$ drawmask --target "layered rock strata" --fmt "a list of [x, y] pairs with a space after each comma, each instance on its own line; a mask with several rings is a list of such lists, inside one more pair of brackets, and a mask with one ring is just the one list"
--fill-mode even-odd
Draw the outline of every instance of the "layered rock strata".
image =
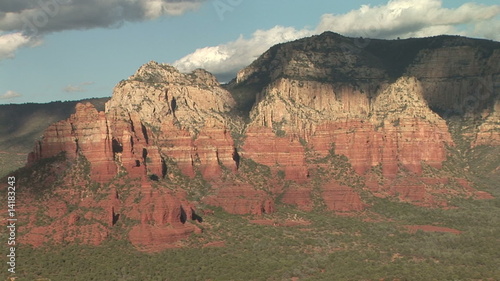
[[[488, 198], [488, 194], [476, 192], [469, 184], [438, 172], [447, 158], [447, 151], [455, 146], [447, 125], [448, 117], [457, 115], [479, 121], [472, 146], [499, 145], [499, 99], [495, 87], [500, 81], [500, 43], [456, 37], [441, 37], [392, 41], [372, 40], [367, 44], [332, 33], [325, 34], [275, 46], [238, 74], [234, 81], [223, 88], [212, 74], [199, 69], [185, 75], [169, 65], [150, 62], [144, 65], [133, 75], [116, 86], [111, 100], [107, 102], [105, 112], [99, 112], [89, 104], [78, 104], [72, 116], [49, 127], [29, 157], [30, 165], [65, 152], [67, 158], [88, 168], [89, 179], [77, 179], [83, 184], [98, 183], [101, 187], [116, 185], [127, 180], [137, 185], [131, 190], [115, 188], [103, 203], [93, 201], [93, 193], [85, 190], [72, 195], [83, 203], [71, 203], [80, 206], [99, 206], [103, 209], [95, 214], [64, 211], [64, 206], [60, 205], [61, 214], [48, 215], [63, 220], [76, 227], [84, 221], [98, 218], [96, 225], [85, 223], [85, 230], [77, 235], [62, 231], [56, 222], [43, 227], [32, 224], [25, 240], [37, 246], [46, 241], [38, 237], [39, 232], [56, 230], [59, 243], [76, 238], [94, 245], [102, 242], [120, 218], [129, 218], [135, 222], [126, 237], [139, 248], [145, 249], [175, 246], [178, 240], [201, 230], [187, 218], [196, 218], [194, 205], [182, 191], [186, 191], [202, 203], [220, 207], [230, 213], [260, 215], [274, 212], [276, 199], [304, 210], [322, 206], [333, 212], [358, 212], [369, 207], [360, 195], [363, 190], [376, 197], [386, 197], [427, 207], [446, 206], [446, 198], [453, 196]], [[76, 183], [66, 177], [67, 185]]]

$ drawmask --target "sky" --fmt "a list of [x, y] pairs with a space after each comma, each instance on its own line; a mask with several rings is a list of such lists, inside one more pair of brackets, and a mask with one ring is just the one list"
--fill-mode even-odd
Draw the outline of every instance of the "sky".
[[0, 104], [73, 100], [95, 97], [109, 97], [118, 82], [129, 77], [142, 65], [152, 60], [173, 65], [183, 72], [189, 72], [196, 68], [204, 68], [216, 75], [220, 82], [227, 82], [236, 75], [237, 71], [248, 65], [272, 45], [330, 31], [349, 36], [388, 39], [431, 36], [444, 34], [459, 35], [500, 41], [500, 6], [497, 0], [478, 0], [473, 2], [462, 0], [362, 0], [342, 1], [320, 0], [18, 0], [12, 1], [0, 0]]

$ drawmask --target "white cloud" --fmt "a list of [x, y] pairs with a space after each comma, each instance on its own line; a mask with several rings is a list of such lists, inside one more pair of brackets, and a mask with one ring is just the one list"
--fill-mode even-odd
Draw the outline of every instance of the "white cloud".
[[348, 36], [386, 39], [393, 38], [424, 37], [445, 34], [451, 34], [500, 40], [500, 18], [500, 5], [489, 6], [472, 3], [467, 3], [455, 9], [444, 8], [441, 0], [393, 0], [384, 5], [376, 6], [363, 5], [358, 9], [340, 15], [326, 14], [322, 16], [319, 25], [314, 29], [307, 29], [297, 30], [293, 28], [277, 26], [268, 30], [258, 30], [248, 39], [241, 36], [237, 40], [215, 46], [198, 49], [173, 63], [181, 71], [188, 72], [196, 68], [203, 68], [221, 77], [235, 77], [236, 72], [249, 64], [272, 45], [327, 31], [332, 31]]
[[8, 58], [13, 58], [17, 49], [21, 47], [26, 46], [33, 45], [33, 40], [28, 37], [23, 35], [20, 33], [11, 33], [9, 34], [0, 34], [0, 60]]
[[384, 5], [372, 7], [364, 5], [360, 9], [351, 11], [345, 14], [340, 15], [326, 14], [322, 16], [320, 23], [315, 30], [319, 33], [326, 31], [334, 31], [349, 36], [360, 36], [374, 38], [389, 38], [419, 36], [428, 36], [439, 35], [445, 33], [459, 33], [458, 25], [476, 25], [500, 15], [500, 5], [485, 6], [473, 3], [467, 3], [455, 9], [449, 9], [442, 7], [442, 1], [438, 0], [393, 0]]
[[76, 1], [72, 0], [54, 0], [34, 1], [18, 0], [17, 4], [0, 2], [0, 30], [14, 32], [21, 31], [32, 34], [44, 34], [56, 31], [105, 27], [116, 26], [126, 21], [130, 22], [148, 20], [167, 15], [180, 15], [188, 11], [198, 8], [204, 0], [80, 0]]
[[65, 92], [70, 93], [79, 92], [83, 92], [85, 91], [82, 86], [78, 85], [69, 85], [63, 88], [64, 93]]
[[14, 91], [10, 90], [9, 90], [2, 95], [0, 95], [0, 99], [13, 99], [19, 97], [23, 96], [22, 95]]
[[84, 87], [86, 86], [94, 84], [94, 82], [85, 82], [75, 85], [70, 84], [63, 88], [63, 91], [69, 93], [84, 92], [88, 90]]
[[151, 20], [163, 16], [176, 16], [197, 8], [206, 0], [76, 0], [42, 0], [38, 1], [26, 0], [18, 0], [14, 1], [0, 1], [0, 60], [13, 57], [16, 50], [26, 45], [39, 43], [43, 35], [57, 31], [115, 27], [127, 22]]
[[157, 18], [164, 15], [169, 15], [176, 16], [181, 15], [187, 11], [194, 10], [198, 8], [200, 3], [199, 1], [188, 1], [172, 2], [160, 0], [152, 0], [148, 1], [142, 1], [144, 12], [145, 17], [151, 19]]
[[270, 47], [279, 43], [295, 40], [303, 37], [313, 35], [312, 31], [307, 29], [297, 30], [291, 27], [277, 26], [268, 30], [258, 30], [252, 34], [251, 38], [245, 38], [241, 35], [237, 40], [216, 46], [198, 49], [193, 53], [188, 55], [173, 63], [180, 71], [188, 72], [197, 68], [203, 68], [218, 75], [229, 74], [233, 74], [244, 66], [248, 65]]
[[470, 36], [484, 38], [492, 39], [493, 40], [500, 41], [500, 19], [496, 18], [489, 20], [478, 23], [474, 25], [474, 29], [467, 34]]

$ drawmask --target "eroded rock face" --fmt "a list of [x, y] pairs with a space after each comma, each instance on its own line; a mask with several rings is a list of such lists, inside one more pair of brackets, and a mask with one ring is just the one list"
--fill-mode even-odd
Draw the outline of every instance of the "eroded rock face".
[[[335, 34], [326, 33], [311, 39], [300, 40], [281, 46], [273, 47], [248, 67], [239, 72], [232, 88], [237, 90], [245, 87], [256, 89], [256, 102], [250, 113], [251, 121], [247, 128], [244, 153], [259, 163], [273, 167], [307, 167], [307, 173], [295, 172], [296, 180], [307, 181], [308, 175], [316, 173], [304, 163], [310, 158], [326, 157], [332, 153], [346, 156], [354, 171], [360, 175], [368, 175], [373, 168], [380, 166], [385, 185], [392, 187], [390, 196], [399, 195], [399, 200], [427, 206], [437, 206], [446, 204], [435, 198], [436, 190], [444, 187], [440, 184], [402, 183], [393, 182], [399, 173], [408, 173], [417, 176], [422, 175], [426, 166], [440, 169], [447, 156], [447, 149], [455, 145], [444, 118], [458, 114], [467, 118], [480, 116], [483, 120], [477, 131], [472, 145], [497, 145], [498, 133], [497, 106], [499, 97], [495, 90], [500, 78], [499, 60], [500, 46], [497, 42], [479, 42], [465, 38], [440, 37], [392, 42], [374, 40], [366, 47]], [[296, 194], [296, 200], [285, 195], [286, 202], [300, 206], [307, 207], [307, 193], [291, 191], [287, 194]], [[297, 142], [301, 143], [308, 152], [295, 148]], [[455, 194], [471, 195], [464, 189]], [[410, 45], [418, 43], [422, 47], [418, 49]], [[264, 139], [259, 139], [256, 135], [263, 135]]]
[[145, 166], [145, 174], [154, 174], [160, 176], [165, 176], [163, 170], [165, 161], [161, 155], [170, 157], [178, 163], [180, 169], [189, 176], [195, 176], [195, 167], [199, 166], [204, 176], [209, 177], [217, 176], [221, 172], [217, 168], [219, 161], [228, 168], [234, 170], [237, 164], [232, 160], [232, 155], [235, 148], [228, 127], [227, 113], [234, 105], [234, 101], [229, 92], [221, 88], [214, 76], [203, 70], [196, 70], [189, 74], [182, 74], [172, 67], [167, 65], [151, 62], [141, 67], [132, 77], [116, 86], [112, 99], [106, 104], [106, 114], [113, 124], [128, 123], [130, 126], [112, 126], [111, 131], [117, 143], [123, 146], [122, 161], [128, 161], [127, 165], [138, 166], [137, 161]]
[[84, 155], [92, 163], [90, 166], [92, 179], [98, 182], [105, 182], [110, 180], [117, 172], [117, 167], [113, 160], [112, 138], [109, 133], [108, 122], [104, 113], [96, 110], [93, 105], [89, 103], [83, 104], [80, 103], [76, 105], [76, 112], [69, 119], [61, 121], [52, 125], [45, 131], [43, 139], [36, 144], [34, 151], [30, 154], [28, 166], [38, 160], [55, 156], [64, 150], [67, 157], [73, 159], [80, 155]]
[[271, 197], [262, 190], [255, 190], [251, 185], [245, 184], [243, 185], [238, 185], [234, 186], [230, 185], [226, 185], [217, 190], [214, 195], [208, 197], [203, 201], [206, 203], [215, 206], [219, 206], [229, 213], [238, 214], [252, 214], [256, 215], [269, 214], [274, 212], [274, 198]]
[[[43, 226], [30, 225], [25, 240], [35, 246], [45, 242], [38, 233], [56, 230], [59, 242], [77, 239], [93, 244], [101, 243], [122, 218], [134, 221], [127, 238], [142, 250], [175, 246], [179, 240], [201, 230], [188, 220], [196, 218], [196, 202], [189, 201], [186, 193], [206, 204], [218, 206], [231, 213], [260, 215], [274, 212], [276, 199], [307, 211], [321, 205], [334, 212], [359, 212], [369, 207], [360, 196], [362, 189], [372, 196], [384, 197], [428, 207], [446, 207], [449, 196], [492, 198], [476, 190], [467, 182], [438, 173], [447, 157], [447, 150], [455, 145], [446, 122], [451, 115], [475, 118], [480, 124], [471, 136], [472, 146], [500, 144], [498, 95], [495, 86], [500, 80], [499, 43], [451, 37], [389, 41], [373, 40], [367, 45], [355, 44], [357, 40], [330, 33], [320, 35], [273, 47], [248, 67], [239, 72], [236, 79], [224, 89], [213, 75], [201, 69], [185, 74], [168, 65], [150, 62], [141, 67], [136, 73], [116, 86], [111, 100], [107, 102], [105, 112], [98, 112], [89, 104], [78, 104], [72, 116], [49, 127], [29, 158], [30, 165], [65, 151], [68, 159], [87, 168], [90, 178], [65, 176], [66, 186], [99, 184], [98, 192], [85, 189], [65, 191], [67, 202], [83, 208], [98, 206], [103, 211], [89, 212], [70, 212], [65, 204], [48, 215], [71, 226], [65, 232], [56, 222]], [[238, 113], [242, 101], [252, 101], [247, 120]], [[126, 189], [122, 186], [130, 180], [136, 186]], [[95, 200], [99, 192], [105, 193], [105, 200]], [[475, 107], [463, 106], [475, 97]], [[84, 225], [84, 231], [74, 232]]]
[[91, 104], [78, 104], [75, 113], [67, 120], [56, 123], [47, 130], [41, 142], [37, 143], [35, 150], [30, 156], [30, 163], [56, 155], [62, 151], [66, 151], [68, 158], [75, 158], [80, 154], [90, 162], [92, 179], [104, 183], [110, 180], [120, 168], [125, 169], [132, 178], [146, 178], [149, 174], [160, 178], [165, 176], [165, 157], [170, 157], [176, 161], [183, 172], [190, 176], [194, 176], [196, 167], [200, 168], [204, 177], [214, 177], [220, 174], [219, 162], [230, 170], [236, 170], [236, 163], [233, 159], [234, 144], [227, 125], [227, 116], [223, 114], [232, 108], [234, 101], [229, 93], [219, 86], [214, 76], [202, 70], [197, 70], [190, 74], [182, 74], [171, 66], [150, 62], [139, 69], [136, 74], [118, 84], [111, 99], [106, 106], [106, 113], [95, 110]]
[[[326, 156], [334, 143], [335, 153], [347, 156], [356, 173], [363, 174], [372, 167], [382, 164], [385, 176], [396, 176], [399, 163], [414, 173], [422, 173], [421, 161], [438, 168], [446, 158], [445, 145], [454, 145], [447, 128], [446, 122], [430, 110], [423, 97], [422, 87], [416, 78], [404, 77], [379, 92], [374, 100], [354, 89], [349, 94], [345, 88], [338, 93], [331, 88], [324, 89], [319, 82], [315, 87], [302, 88], [293, 86], [302, 83], [298, 81], [281, 80], [276, 87], [265, 91], [265, 97], [252, 111], [253, 121], [247, 130], [247, 138], [243, 147], [245, 154], [259, 163], [270, 166], [276, 164], [293, 170], [289, 173], [302, 180], [306, 179], [307, 173], [304, 160], [304, 149], [300, 142], [300, 138], [310, 144], [311, 149], [321, 156]], [[311, 89], [320, 89], [317, 93]], [[327, 98], [313, 98], [315, 96]], [[307, 82], [311, 85], [316, 82]]]
[[322, 186], [322, 196], [325, 203], [327, 207], [327, 209], [341, 212], [360, 211], [364, 209], [365, 205], [362, 201], [358, 193], [354, 192], [351, 187], [341, 185], [334, 181], [330, 181], [332, 182], [327, 183]]
[[[407, 75], [418, 77], [422, 83], [424, 96], [430, 106], [446, 114], [457, 113], [470, 116], [482, 113], [483, 110], [488, 109], [498, 98], [497, 88], [500, 81], [500, 51], [497, 46], [483, 46], [479, 47], [470, 39], [462, 38], [463, 44], [457, 42], [458, 46], [454, 46], [421, 50], [414, 59], [419, 62], [411, 65], [406, 70]], [[493, 42], [484, 42], [495, 45], [499, 43]]]
[[[179, 199], [172, 195], [167, 193], [163, 194], [157, 191], [149, 190], [144, 192], [139, 204], [135, 205], [129, 215], [133, 219], [140, 219], [141, 223], [133, 227], [129, 233], [129, 238], [132, 244], [140, 248], [145, 247], [145, 251], [149, 248], [166, 247], [170, 247], [178, 241], [187, 237], [192, 233], [201, 233], [201, 229], [194, 225], [188, 222], [193, 218], [190, 206], [183, 206]], [[187, 209], [190, 213], [185, 213]]]
[[485, 118], [483, 123], [479, 126], [477, 135], [476, 139], [473, 143], [473, 146], [484, 145], [492, 145], [496, 146], [500, 145], [500, 100], [497, 100], [494, 105], [491, 111], [485, 113], [487, 117]]
[[[60, 243], [75, 242], [93, 245], [99, 245], [108, 238], [115, 228], [122, 228], [129, 224], [134, 224], [125, 238], [130, 240], [132, 244], [142, 251], [156, 251], [177, 246], [179, 241], [188, 237], [193, 233], [201, 233], [201, 229], [196, 224], [200, 219], [194, 211], [194, 206], [185, 200], [185, 194], [172, 194], [167, 191], [155, 190], [147, 186], [140, 186], [125, 199], [120, 197], [120, 193], [115, 189], [100, 192], [99, 196], [80, 198], [78, 192], [68, 192], [68, 190], [59, 190], [58, 195], [59, 200], [50, 202], [52, 207], [48, 208], [41, 203], [33, 200], [28, 208], [20, 210], [24, 220], [30, 223], [19, 228], [25, 234], [20, 236], [20, 241], [37, 247], [47, 243]], [[42, 216], [37, 215], [34, 210], [42, 211]], [[104, 197], [104, 199], [97, 200], [93, 197]], [[70, 204], [74, 210], [69, 209]]]
[[299, 209], [307, 211], [311, 211], [313, 208], [314, 204], [312, 200], [311, 195], [312, 189], [310, 188], [293, 188], [286, 191], [283, 196], [282, 201], [284, 203], [297, 206]]
[[249, 127], [246, 132], [246, 138], [242, 152], [242, 157], [247, 157], [259, 163], [275, 169], [282, 169], [285, 174], [285, 179], [303, 182], [307, 179], [308, 173], [305, 161], [305, 151], [298, 138], [291, 138], [286, 136], [280, 137], [275, 134], [271, 128], [261, 127]]
[[[106, 105], [106, 112], [99, 112], [90, 104], [78, 104], [75, 113], [69, 119], [57, 123], [48, 128], [43, 139], [37, 143], [34, 151], [30, 156], [30, 165], [43, 158], [49, 158], [64, 152], [70, 161], [83, 162], [91, 181], [105, 185], [123, 176], [136, 181], [140, 186], [129, 197], [152, 187], [150, 183], [170, 177], [172, 160], [184, 175], [194, 177], [197, 170], [206, 179], [215, 178], [221, 175], [223, 167], [235, 173], [238, 164], [234, 156], [236, 149], [228, 127], [225, 113], [235, 104], [229, 92], [220, 87], [214, 76], [200, 69], [188, 74], [182, 74], [170, 66], [150, 62], [139, 69], [133, 76], [117, 85], [113, 97]], [[107, 237], [109, 227], [113, 227], [122, 215], [141, 222], [130, 231], [129, 238], [134, 245], [141, 247], [164, 244], [170, 244], [201, 230], [185, 221], [193, 217], [193, 209], [187, 201], [176, 195], [148, 193], [138, 202], [126, 202], [127, 207], [136, 206], [129, 210], [123, 210], [119, 199], [120, 193], [113, 189], [107, 204], [102, 206], [104, 210], [94, 213], [81, 214], [71, 213], [52, 217], [61, 218], [77, 230], [83, 220], [97, 219], [103, 222], [89, 228], [88, 237], [75, 236], [72, 229], [65, 230], [52, 223], [49, 227], [65, 237], [79, 238], [84, 243], [98, 244]], [[102, 205], [96, 201], [86, 199], [76, 205], [89, 208]], [[47, 241], [27, 236], [26, 242], [38, 245]], [[67, 184], [86, 184], [83, 175], [80, 182], [70, 179], [65, 180]], [[88, 192], [83, 192], [76, 197], [88, 198]], [[38, 228], [34, 227], [31, 232], [37, 234]], [[62, 238], [55, 242], [69, 241]]]

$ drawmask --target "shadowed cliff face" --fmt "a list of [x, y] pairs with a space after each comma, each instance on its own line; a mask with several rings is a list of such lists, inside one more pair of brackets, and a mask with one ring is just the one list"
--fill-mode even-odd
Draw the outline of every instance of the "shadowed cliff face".
[[379, 88], [390, 82], [394, 82], [401, 76], [416, 77], [423, 85], [423, 94], [430, 107], [439, 113], [450, 115], [480, 114], [485, 110], [491, 110], [493, 101], [498, 98], [498, 87], [500, 83], [500, 43], [491, 41], [449, 36], [400, 40], [381, 40], [357, 38], [349, 38], [329, 32], [320, 35], [274, 46], [249, 66], [238, 73], [237, 77], [228, 87], [243, 91], [248, 88], [255, 89], [253, 94], [257, 94], [268, 85], [279, 78], [288, 78], [292, 80], [324, 82], [337, 85], [357, 86], [365, 91], [367, 97], [375, 97]]
[[[495, 87], [499, 80], [500, 43], [456, 37], [441, 37], [392, 41], [351, 39], [330, 32], [321, 35], [275, 46], [238, 74], [235, 80], [223, 88], [210, 73], [199, 69], [185, 75], [169, 65], [148, 62], [133, 75], [118, 84], [104, 112], [99, 112], [90, 104], [78, 104], [72, 116], [49, 127], [30, 155], [28, 173], [37, 174], [44, 160], [65, 153], [65, 161], [45, 165], [45, 170], [55, 173], [46, 184], [53, 183], [52, 192], [78, 208], [71, 211], [61, 205], [61, 212], [49, 216], [61, 219], [70, 216], [72, 222], [83, 216], [105, 218], [100, 224], [89, 226], [84, 240], [98, 245], [117, 226], [128, 230], [126, 237], [140, 249], [151, 250], [151, 246], [167, 244], [174, 247], [179, 240], [200, 229], [189, 218], [196, 218], [197, 205], [219, 206], [231, 213], [260, 215], [274, 212], [277, 199], [305, 210], [324, 209], [336, 212], [357, 212], [368, 208], [370, 196], [383, 197], [427, 207], [446, 207], [451, 197], [488, 198], [487, 194], [475, 190], [462, 171], [450, 164], [450, 151], [499, 145], [499, 97]], [[458, 134], [452, 128], [454, 118], [471, 121], [474, 126]], [[85, 204], [101, 206], [91, 214], [82, 214], [79, 198], [88, 198]], [[35, 225], [29, 224], [26, 233], [38, 233]], [[28, 235], [27, 242], [37, 245], [39, 241]], [[56, 225], [47, 225], [53, 230], [65, 232]], [[57, 241], [70, 241], [74, 238], [62, 238]], [[467, 103], [474, 98], [474, 107]], [[465, 161], [461, 153], [457, 157]], [[20, 183], [30, 185], [29, 180]]]

